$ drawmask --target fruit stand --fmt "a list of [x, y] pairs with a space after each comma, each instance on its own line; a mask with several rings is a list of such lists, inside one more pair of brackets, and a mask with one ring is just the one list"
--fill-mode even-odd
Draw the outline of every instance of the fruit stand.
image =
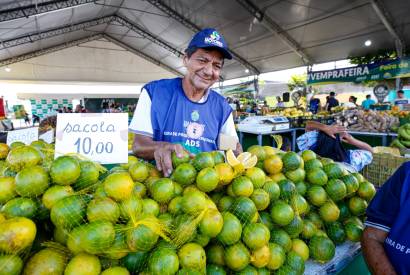
[[77, 154], [60, 156], [54, 160], [54, 145], [35, 140], [30, 146], [17, 142], [10, 145], [0, 144], [3, 176], [0, 183], [1, 222], [0, 233], [0, 266], [7, 266], [9, 274], [36, 274], [50, 269], [76, 275], [85, 262], [95, 275], [105, 269], [104, 274], [162, 274], [166, 269], [169, 274], [188, 272], [192, 274], [220, 274], [250, 272], [287, 274], [291, 272], [311, 274], [335, 274], [341, 272], [358, 254], [364, 215], [368, 202], [375, 194], [375, 188], [358, 173], [351, 173], [343, 166], [328, 159], [319, 158], [311, 151], [304, 151], [300, 156], [293, 152], [285, 152], [273, 147], [253, 146], [237, 157], [229, 150], [225, 156], [217, 151], [197, 154], [192, 160], [187, 154], [179, 158], [174, 154], [172, 158], [174, 170], [170, 178], [165, 178], [149, 163], [130, 155], [126, 164], [114, 165], [110, 170]]

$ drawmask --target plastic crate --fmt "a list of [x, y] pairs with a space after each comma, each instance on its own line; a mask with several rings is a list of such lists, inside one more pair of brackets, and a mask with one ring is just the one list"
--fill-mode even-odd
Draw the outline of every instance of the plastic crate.
[[405, 162], [410, 160], [410, 159], [401, 156], [397, 156], [385, 153], [373, 153], [373, 159], [372, 163], [368, 165], [363, 169], [362, 173], [365, 178], [376, 186], [378, 187], [382, 186], [393, 173]]

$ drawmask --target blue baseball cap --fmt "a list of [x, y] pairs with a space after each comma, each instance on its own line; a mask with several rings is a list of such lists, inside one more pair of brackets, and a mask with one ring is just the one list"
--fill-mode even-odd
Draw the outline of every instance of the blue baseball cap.
[[189, 48], [188, 49], [193, 47], [200, 48], [213, 48], [221, 52], [226, 59], [232, 59], [232, 56], [228, 49], [228, 48], [227, 44], [225, 40], [222, 36], [216, 29], [211, 28], [207, 28], [198, 32], [194, 35], [187, 48]]

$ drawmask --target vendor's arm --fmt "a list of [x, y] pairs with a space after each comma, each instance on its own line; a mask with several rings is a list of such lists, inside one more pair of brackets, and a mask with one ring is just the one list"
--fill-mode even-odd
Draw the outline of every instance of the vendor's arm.
[[350, 134], [346, 132], [342, 134], [341, 135], [342, 141], [347, 143], [358, 148], [359, 149], [365, 150], [370, 152], [373, 153], [373, 149], [370, 145], [365, 142], [359, 140], [350, 135]]
[[236, 149], [234, 151], [235, 155], [237, 155], [243, 152], [243, 150], [238, 138], [234, 122], [232, 113], [231, 113], [225, 122], [220, 131], [220, 134], [224, 134], [228, 136], [230, 136], [236, 139], [237, 141]]
[[384, 245], [385, 240], [396, 221], [396, 219], [400, 212], [400, 199], [403, 184], [409, 180], [410, 172], [409, 174], [410, 163], [405, 163], [390, 177], [377, 193], [370, 203], [366, 211], [367, 218], [365, 222], [366, 227], [363, 233], [361, 242], [363, 254], [367, 264], [372, 274], [397, 274], [394, 267], [386, 252]]
[[181, 156], [184, 149], [181, 145], [164, 142], [153, 141], [153, 130], [151, 122], [151, 100], [146, 90], [142, 90], [135, 110], [134, 115], [129, 127], [130, 131], [135, 133], [132, 149], [133, 153], [138, 157], [149, 160], [155, 159], [157, 167], [157, 169], [163, 172], [164, 176], [169, 176], [172, 171], [171, 153], [175, 150], [177, 156]]
[[385, 252], [383, 245], [388, 233], [382, 230], [376, 228], [370, 227], [366, 227], [363, 233], [362, 238], [361, 245], [364, 257], [370, 270], [372, 274], [377, 275], [392, 275], [396, 274], [396, 273]]
[[346, 131], [346, 129], [344, 126], [336, 125], [330, 125], [332, 126], [327, 125], [314, 121], [308, 121], [306, 124], [305, 130], [308, 131], [312, 131], [316, 130], [317, 131], [321, 131], [325, 133], [333, 138], [335, 138], [335, 134], [340, 133], [342, 133]]

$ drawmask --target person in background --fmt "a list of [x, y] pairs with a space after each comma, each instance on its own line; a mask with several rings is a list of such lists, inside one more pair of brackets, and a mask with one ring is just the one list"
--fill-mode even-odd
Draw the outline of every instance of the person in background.
[[[307, 121], [305, 129], [306, 133], [297, 138], [297, 145], [301, 151], [308, 150], [312, 150], [320, 156], [333, 159], [335, 161], [348, 163], [358, 171], [362, 170], [367, 165], [371, 163], [373, 158], [372, 154], [374, 149], [368, 144], [356, 139], [349, 134], [344, 126], [334, 125], [329, 126], [315, 121]], [[344, 148], [342, 143], [346, 143], [359, 149], [347, 150]]]
[[353, 96], [350, 96], [349, 99], [350, 100], [346, 103], [344, 103], [344, 106], [348, 108], [356, 108], [357, 106], [356, 101], [357, 103], [357, 98]]
[[381, 274], [386, 275], [401, 274], [406, 275], [410, 274], [410, 263], [409, 259], [410, 251], [410, 215], [408, 211], [410, 207], [410, 162], [405, 162], [382, 186], [371, 201], [366, 211], [366, 215], [365, 228], [362, 235], [361, 244], [363, 255], [369, 269], [372, 274]]
[[280, 96], [278, 96], [276, 97], [277, 101], [276, 107], [285, 107], [285, 105]]
[[236, 111], [236, 104], [235, 104], [233, 99], [229, 97], [227, 99], [228, 104], [229, 104], [233, 111]]
[[123, 107], [120, 103], [116, 102], [118, 103], [115, 103], [115, 108], [116, 112], [123, 112]]
[[234, 103], [236, 106], [236, 110], [237, 112], [241, 110], [241, 108], [240, 103], [238, 99], [236, 99], [235, 98]]
[[356, 105], [354, 106], [358, 107], [357, 101], [357, 97], [351, 96], [352, 98], [352, 102]]
[[269, 107], [266, 100], [265, 100], [261, 110], [262, 115], [267, 115], [269, 112]]
[[246, 113], [251, 113], [252, 109], [252, 106], [249, 104], [247, 104], [245, 110]]
[[78, 104], [77, 106], [76, 104], [75, 113], [87, 113], [87, 111], [82, 105]]
[[227, 101], [228, 103], [232, 109], [232, 111], [233, 119], [235, 120], [237, 116], [237, 104], [235, 104], [233, 99], [229, 97], [228, 96]]
[[256, 115], [258, 112], [258, 108], [256, 103], [254, 103], [253, 102], [252, 107], [249, 113], [252, 113]]
[[376, 102], [372, 99], [371, 100], [371, 96], [369, 93], [367, 96], [366, 94], [366, 99], [362, 102], [361, 106], [364, 108], [362, 109], [369, 110], [372, 104], [373, 106]]
[[325, 104], [323, 108], [325, 110], [329, 109], [328, 108], [329, 98], [331, 97], [327, 96], [326, 95], [326, 99]]
[[103, 102], [102, 107], [102, 113], [110, 113], [110, 111], [109, 107], [108, 102]]
[[315, 95], [312, 95], [312, 96], [309, 102], [309, 110], [314, 114], [316, 114], [318, 112], [320, 105], [320, 99], [315, 97]]
[[339, 106], [339, 102], [335, 97], [335, 92], [330, 92], [329, 94], [329, 98], [327, 103], [327, 107], [326, 110], [330, 112], [333, 107], [335, 107]]
[[73, 112], [77, 113], [81, 113], [82, 111], [82, 107], [79, 103], [77, 106], [76, 104], [75, 111]]
[[25, 110], [21, 111], [23, 112], [23, 117], [26, 125], [29, 126], [30, 126], [30, 120], [29, 115]]
[[32, 114], [32, 119], [33, 125], [34, 127], [36, 123], [40, 124], [40, 117], [38, 115], [34, 114]]
[[398, 90], [397, 92], [397, 96], [395, 100], [394, 101], [394, 105], [399, 107], [401, 111], [403, 109], [403, 105], [409, 104], [409, 100], [405, 97], [404, 92], [403, 90]]
[[67, 107], [67, 113], [73, 113], [72, 107]]

